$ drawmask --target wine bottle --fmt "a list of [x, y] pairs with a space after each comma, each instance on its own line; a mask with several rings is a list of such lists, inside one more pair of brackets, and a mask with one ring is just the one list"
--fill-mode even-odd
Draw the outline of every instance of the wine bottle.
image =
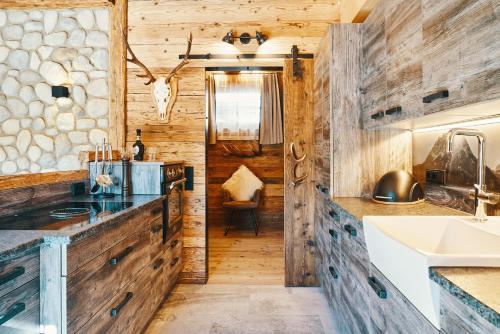
[[145, 149], [144, 145], [141, 140], [141, 129], [136, 129], [137, 139], [133, 146], [134, 156], [134, 160], [137, 161], [143, 161], [144, 159], [144, 153]]

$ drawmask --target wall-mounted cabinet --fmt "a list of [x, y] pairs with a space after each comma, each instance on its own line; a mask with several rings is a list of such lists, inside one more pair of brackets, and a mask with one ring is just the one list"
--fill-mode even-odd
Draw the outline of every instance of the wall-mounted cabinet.
[[424, 0], [382, 0], [363, 24], [363, 51], [362, 94], [363, 128], [375, 128], [405, 120], [418, 119], [423, 116], [500, 98], [500, 25], [499, 9], [494, 0], [474, 0], [463, 2], [451, 0], [442, 1]]

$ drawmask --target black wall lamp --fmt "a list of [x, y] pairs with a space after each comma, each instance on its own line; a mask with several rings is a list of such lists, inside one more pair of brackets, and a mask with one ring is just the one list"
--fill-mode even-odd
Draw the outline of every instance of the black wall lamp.
[[244, 33], [239, 36], [236, 36], [233, 31], [229, 31], [221, 40], [229, 44], [234, 44], [235, 39], [238, 38], [242, 44], [249, 44], [251, 40], [252, 39], [256, 39], [258, 44], [261, 45], [267, 40], [267, 36], [265, 35], [261, 32], [256, 31], [256, 35], [252, 36], [248, 33]]
[[69, 90], [67, 87], [63, 86], [53, 86], [51, 87], [52, 91], [52, 97], [57, 98], [65, 97], [65, 98], [69, 97]]

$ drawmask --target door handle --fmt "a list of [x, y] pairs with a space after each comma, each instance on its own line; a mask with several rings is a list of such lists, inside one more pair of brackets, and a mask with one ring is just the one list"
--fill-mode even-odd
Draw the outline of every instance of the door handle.
[[375, 277], [371, 276], [369, 277], [368, 278], [368, 282], [370, 286], [375, 292], [380, 299], [387, 299], [387, 292], [385, 288]]
[[0, 286], [9, 282], [24, 274], [25, 272], [25, 268], [20, 266], [13, 268], [11, 271], [5, 274], [0, 276]]
[[423, 103], [425, 103], [427, 104], [432, 102], [437, 99], [444, 98], [448, 98], [449, 96], [449, 91], [447, 90], [443, 90], [423, 97]]
[[355, 228], [351, 225], [349, 224], [344, 225], [344, 230], [348, 232], [351, 236], [357, 236], [357, 232], [356, 228]]
[[9, 307], [9, 308], [5, 314], [0, 318], [0, 325], [2, 325], [19, 314], [24, 311], [26, 307], [25, 303], [16, 303]]

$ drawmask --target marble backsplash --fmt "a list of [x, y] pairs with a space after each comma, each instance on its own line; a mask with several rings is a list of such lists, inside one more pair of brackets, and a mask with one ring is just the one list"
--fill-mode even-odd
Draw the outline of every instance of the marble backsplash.
[[[477, 164], [478, 146], [476, 138], [471, 137], [457, 136], [452, 147], [452, 154], [446, 153], [446, 132], [438, 133], [414, 133], [413, 138], [414, 165], [413, 169], [415, 177], [424, 185], [427, 200], [436, 204], [453, 208], [470, 213], [474, 213], [474, 201], [468, 198], [468, 192], [477, 181]], [[486, 135], [486, 179], [488, 191], [500, 192], [500, 149], [500, 123], [479, 127]], [[446, 185], [440, 185], [425, 182], [425, 174], [428, 169], [442, 170], [446, 171]], [[489, 215], [500, 215], [500, 204], [493, 208], [489, 208]]]

